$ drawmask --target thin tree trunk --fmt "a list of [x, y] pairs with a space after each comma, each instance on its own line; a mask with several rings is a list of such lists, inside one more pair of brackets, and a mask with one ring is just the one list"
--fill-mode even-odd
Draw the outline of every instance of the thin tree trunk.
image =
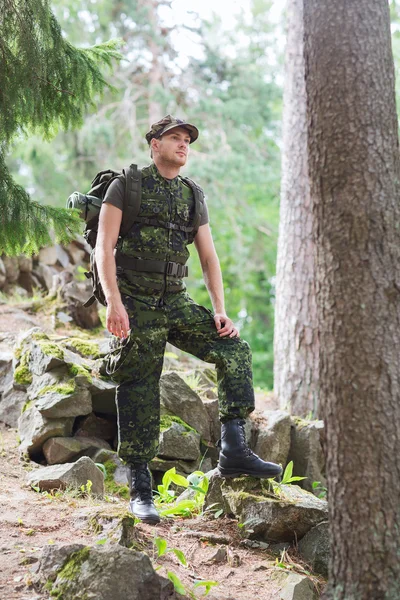
[[303, 0], [288, 0], [288, 13], [283, 128], [282, 183], [277, 267], [274, 354], [274, 387], [282, 408], [288, 408], [293, 414], [304, 416], [311, 411], [316, 417], [318, 406], [318, 332], [316, 310], [314, 265], [312, 230], [312, 209], [308, 179], [306, 108], [303, 48]]
[[395, 102], [393, 59], [391, 49], [389, 8], [387, 0], [334, 1], [304, 0], [305, 55], [310, 186], [315, 218], [317, 296], [320, 333], [320, 401], [327, 432], [327, 466], [332, 554], [327, 598], [337, 600], [396, 600], [400, 598], [400, 336], [400, 216], [398, 130]]

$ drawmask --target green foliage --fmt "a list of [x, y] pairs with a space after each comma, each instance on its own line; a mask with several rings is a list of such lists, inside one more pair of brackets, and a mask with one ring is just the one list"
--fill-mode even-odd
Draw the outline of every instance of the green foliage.
[[66, 243], [81, 227], [77, 214], [32, 202], [26, 191], [12, 179], [5, 161], [6, 149], [15, 137], [39, 132], [48, 140], [61, 128], [65, 129], [81, 125], [86, 110], [94, 105], [94, 98], [108, 86], [100, 69], [102, 65], [111, 65], [112, 60], [120, 58], [117, 48], [118, 42], [114, 41], [86, 48], [75, 48], [63, 37], [61, 28], [50, 8], [48, 0], [33, 0], [28, 3], [22, 0], [9, 0], [2, 10], [2, 33], [0, 41], [2, 64], [0, 76], [0, 209], [2, 217], [0, 231], [0, 251], [8, 254], [37, 253], [40, 247], [51, 243], [50, 228], [54, 229], [56, 239]]
[[[156, 499], [156, 504], [161, 507], [160, 516], [180, 516], [189, 517], [193, 514], [197, 514], [201, 513], [209, 483], [207, 478], [203, 472], [199, 471], [195, 471], [186, 478], [176, 473], [175, 467], [165, 472], [162, 480], [162, 484], [158, 486], [157, 491], [158, 496]], [[169, 489], [171, 483], [183, 488], [193, 491], [193, 496], [187, 499], [174, 503], [175, 491]], [[163, 504], [168, 504], [168, 508], [163, 508]]]
[[306, 477], [294, 476], [292, 476], [293, 470], [293, 461], [290, 461], [286, 467], [282, 478], [281, 483], [282, 485], [287, 484], [289, 484], [295, 481], [298, 481], [306, 479]]
[[323, 499], [327, 499], [327, 487], [323, 485], [318, 481], [314, 481], [312, 484], [312, 488], [314, 493], [318, 498]]

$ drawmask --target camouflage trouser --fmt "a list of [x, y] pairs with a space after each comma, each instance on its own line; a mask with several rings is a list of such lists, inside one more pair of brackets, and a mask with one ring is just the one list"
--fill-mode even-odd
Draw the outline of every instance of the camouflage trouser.
[[113, 348], [107, 358], [107, 372], [117, 384], [116, 396], [119, 440], [118, 451], [120, 458], [128, 463], [150, 461], [158, 453], [160, 409], [159, 381], [162, 370], [165, 346], [167, 341], [179, 348], [205, 361], [216, 365], [218, 385], [219, 413], [222, 422], [239, 417], [245, 418], [254, 408], [254, 393], [252, 383], [251, 353], [248, 343], [238, 338], [220, 337], [217, 332], [211, 311], [195, 303], [185, 291], [164, 295], [165, 306], [157, 307], [157, 299], [147, 296], [121, 296], [128, 313], [130, 324], [130, 335], [125, 341], [113, 338]]

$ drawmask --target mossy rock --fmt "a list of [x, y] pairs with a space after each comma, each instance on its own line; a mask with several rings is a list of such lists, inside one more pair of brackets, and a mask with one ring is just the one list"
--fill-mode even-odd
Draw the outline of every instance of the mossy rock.
[[19, 385], [25, 386], [29, 386], [32, 382], [33, 378], [28, 366], [30, 357], [30, 353], [28, 349], [27, 351], [20, 355], [20, 361], [14, 372], [14, 382]]
[[94, 342], [87, 339], [81, 339], [74, 336], [64, 343], [65, 347], [70, 350], [78, 354], [83, 357], [94, 359], [101, 358], [101, 354], [99, 350], [98, 345]]
[[194, 428], [190, 427], [187, 423], [178, 417], [173, 415], [167, 415], [165, 414], [160, 417], [160, 432], [164, 431], [168, 429], [172, 426], [172, 423], [177, 423], [183, 426], [187, 432], [193, 431], [193, 432], [197, 433], [197, 432]]

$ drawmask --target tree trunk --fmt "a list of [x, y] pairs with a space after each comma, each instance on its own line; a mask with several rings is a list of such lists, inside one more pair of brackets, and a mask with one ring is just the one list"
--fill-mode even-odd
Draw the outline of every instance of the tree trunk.
[[320, 334], [320, 401], [327, 432], [327, 466], [332, 554], [328, 589], [325, 597], [333, 600], [396, 600], [400, 598], [400, 289], [400, 219], [398, 129], [395, 103], [393, 59], [391, 49], [389, 9], [387, 0], [334, 1], [304, 0], [304, 39], [310, 186], [314, 210], [318, 315]]
[[316, 417], [318, 405], [318, 334], [315, 293], [314, 252], [312, 234], [312, 209], [308, 179], [306, 104], [303, 49], [303, 0], [288, 0], [288, 33], [286, 51], [286, 66], [283, 125], [282, 180], [276, 285], [276, 297], [274, 353], [274, 387], [282, 408], [287, 408], [294, 414], [305, 417], [311, 410]]

